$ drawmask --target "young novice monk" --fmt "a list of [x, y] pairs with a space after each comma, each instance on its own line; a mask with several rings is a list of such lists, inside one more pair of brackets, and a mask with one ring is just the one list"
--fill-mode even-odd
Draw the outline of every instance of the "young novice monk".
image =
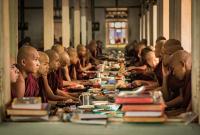
[[170, 99], [179, 95], [179, 91], [176, 90], [181, 88], [183, 84], [183, 82], [174, 77], [169, 71], [169, 59], [172, 54], [179, 50], [183, 50], [182, 46], [181, 45], [180, 41], [179, 41], [175, 39], [168, 39], [164, 44], [161, 51], [162, 51], [162, 88], [163, 96], [165, 100], [166, 101], [170, 100]]
[[39, 60], [39, 55], [36, 49], [30, 46], [23, 46], [18, 50], [17, 61], [18, 67], [20, 72], [19, 73], [19, 78], [18, 78], [16, 83], [12, 84], [14, 85], [12, 91], [12, 97], [19, 97], [17, 98], [24, 97], [35, 97], [42, 96], [41, 94], [40, 96], [39, 87], [37, 81], [37, 79], [32, 75], [36, 73], [37, 73], [38, 70], [40, 65]]
[[77, 51], [80, 63], [81, 67], [82, 72], [83, 71], [86, 71], [92, 68], [93, 67], [91, 63], [89, 61], [89, 55], [85, 46], [81, 44], [80, 43], [77, 47]]
[[58, 44], [54, 45], [53, 45], [51, 49], [57, 52], [59, 55], [64, 52], [64, 47], [62, 45]]
[[147, 80], [149, 81], [143, 80], [135, 80], [134, 82], [135, 84], [140, 86], [141, 85], [145, 85], [146, 89], [151, 90], [152, 90], [159, 86], [158, 81], [157, 83], [157, 79], [154, 72], [157, 66], [158, 66], [159, 60], [160, 59], [156, 58], [154, 51], [149, 48], [144, 48], [141, 53], [141, 57], [144, 64], [148, 66], [147, 67], [145, 74], [144, 72], [144, 76], [151, 76], [152, 78], [152, 80]]
[[77, 80], [78, 74], [80, 71], [81, 73], [81, 69], [77, 53], [76, 49], [72, 48], [68, 48], [68, 52], [70, 59], [69, 73], [71, 80]]
[[19, 71], [17, 67], [16, 66], [14, 59], [11, 58], [10, 63], [10, 79], [11, 83], [15, 83], [17, 80], [19, 76]]
[[78, 100], [78, 99], [71, 96], [67, 93], [63, 91], [62, 92], [63, 86], [63, 82], [62, 77], [59, 76], [57, 72], [60, 66], [59, 57], [58, 53], [55, 52], [57, 51], [51, 50], [47, 50], [45, 53], [48, 55], [50, 63], [49, 61], [49, 72], [47, 76], [48, 82], [49, 85], [54, 94], [57, 95], [69, 97], [74, 100]]
[[46, 96], [47, 99], [42, 99], [45, 100], [47, 101], [48, 98], [48, 100], [57, 101], [61, 101], [70, 99], [70, 97], [59, 96], [54, 94], [50, 87], [48, 83], [47, 75], [49, 70], [49, 58], [47, 54], [43, 52], [39, 52], [39, 56], [40, 56], [39, 58], [40, 66], [38, 71], [36, 75], [37, 79], [38, 77], [38, 82], [40, 91], [43, 91]]
[[191, 55], [187, 52], [183, 50], [182, 50], [175, 52], [171, 57], [170, 55], [169, 63], [170, 69], [173, 75], [179, 80], [184, 82], [184, 84], [181, 88], [180, 90], [180, 94], [178, 96], [171, 100], [167, 102], [166, 103], [167, 107], [174, 107], [180, 110], [180, 109], [183, 111], [191, 111], [192, 107], [191, 109], [191, 72], [192, 64]]

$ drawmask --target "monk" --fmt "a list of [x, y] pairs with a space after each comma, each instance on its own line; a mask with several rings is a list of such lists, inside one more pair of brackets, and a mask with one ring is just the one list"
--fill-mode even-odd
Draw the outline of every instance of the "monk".
[[62, 71], [58, 74], [61, 74], [63, 82], [63, 86], [70, 86], [79, 85], [78, 83], [71, 81], [71, 78], [69, 74], [69, 66], [71, 65], [70, 60], [70, 58], [67, 52], [64, 51], [61, 55], [60, 53], [60, 61], [61, 67], [58, 69], [62, 69], [59, 71]]
[[92, 40], [86, 47], [88, 50], [90, 63], [93, 65], [97, 65], [101, 63], [100, 62], [97, 58], [97, 45], [95, 40]]
[[69, 95], [68, 93], [63, 91], [62, 88], [63, 90], [63, 81], [62, 76], [57, 73], [57, 72], [60, 67], [60, 61], [59, 56], [57, 52], [53, 50], [48, 50], [44, 52], [48, 55], [49, 59], [49, 72], [47, 76], [48, 82], [49, 85], [54, 94], [57, 95], [61, 96], [70, 97], [72, 99], [77, 101], [78, 99]]
[[175, 98], [170, 100], [171, 101], [166, 102], [167, 107], [174, 107], [178, 109], [182, 109], [184, 111], [191, 111], [192, 107], [191, 106], [191, 75], [192, 61], [190, 53], [187, 52], [183, 50], [180, 50], [176, 52], [171, 56], [170, 56], [169, 60], [169, 64], [172, 75], [173, 75], [179, 80], [183, 82], [184, 82], [184, 84], [181, 88], [176, 90], [180, 90], [180, 94], [176, 97]]
[[[142, 42], [140, 42], [135, 46], [134, 50], [136, 54], [136, 57], [134, 59], [136, 60], [133, 61], [134, 63], [129, 64], [133, 66], [129, 66], [128, 69], [130, 71], [135, 69], [139, 69], [136, 67], [141, 66], [145, 65], [142, 63], [141, 54], [142, 50], [147, 46]], [[144, 68], [146, 68], [145, 66]], [[143, 69], [142, 67], [141, 69]]]
[[63, 46], [59, 44], [54, 44], [56, 45], [53, 45], [51, 49], [57, 52], [59, 55], [65, 51], [63, 50], [65, 50]]
[[39, 60], [39, 55], [36, 49], [30, 46], [23, 46], [19, 49], [17, 57], [17, 62], [19, 70], [19, 76], [16, 82], [17, 83], [14, 83], [12, 88], [16, 88], [14, 89], [12, 89], [12, 95], [13, 99], [15, 97], [21, 98], [19, 97], [38, 97], [43, 95], [40, 95], [39, 88], [37, 81], [37, 79], [32, 75], [36, 73], [37, 73], [40, 65]]
[[61, 67], [62, 77], [64, 81], [71, 81], [71, 79], [69, 75], [69, 71], [68, 66], [70, 66], [70, 59], [68, 53], [65, 51], [59, 55], [60, 57], [60, 61]]
[[47, 54], [43, 52], [39, 52], [39, 56], [40, 66], [38, 71], [36, 75], [35, 73], [36, 78], [38, 78], [38, 82], [40, 91], [44, 93], [42, 94], [45, 94], [46, 99], [42, 99], [45, 101], [43, 102], [47, 102], [47, 100], [55, 101], [59, 101], [68, 100], [70, 99], [70, 97], [66, 97], [57, 95], [54, 94], [50, 87], [48, 83], [47, 75], [49, 70], [49, 58]]
[[154, 51], [149, 48], [148, 49], [147, 47], [143, 49], [141, 53], [141, 57], [143, 62], [147, 67], [147, 68], [144, 74], [142, 75], [144, 76], [148, 76], [152, 77], [152, 80], [135, 80], [134, 83], [138, 86], [143, 85], [147, 88], [146, 89], [150, 90], [154, 89], [159, 86], [158, 82], [157, 81], [157, 77], [156, 79], [154, 71], [158, 65], [159, 61], [158, 57], [157, 59], [154, 52]]
[[80, 73], [81, 73], [81, 69], [79, 60], [78, 55], [76, 49], [72, 48], [70, 48], [69, 47], [68, 52], [70, 59], [70, 64], [69, 68], [70, 78], [73, 80], [77, 80], [79, 72]]
[[86, 71], [92, 68], [93, 67], [91, 63], [89, 61], [89, 55], [87, 50], [85, 46], [81, 44], [80, 43], [77, 47], [77, 52], [79, 59], [81, 67], [82, 72], [83, 71]]
[[166, 40], [163, 39], [166, 39], [161, 37], [160, 41], [159, 38], [156, 40], [155, 51], [155, 56], [159, 59], [159, 63], [158, 64], [154, 70], [156, 76], [158, 81], [159, 85], [162, 86], [162, 77], [163, 79], [162, 72], [162, 51], [161, 51], [164, 44]]
[[19, 76], [19, 69], [16, 67], [15, 60], [11, 58], [10, 63], [10, 79], [11, 83], [15, 83], [17, 80]]
[[183, 49], [179, 40], [173, 39], [168, 39], [164, 44], [161, 51], [162, 51], [162, 72], [163, 76], [162, 81], [162, 88], [163, 96], [165, 100], [166, 101], [170, 100], [170, 99], [179, 95], [179, 91], [175, 90], [181, 88], [183, 84], [183, 82], [174, 77], [169, 71], [169, 66], [168, 64], [170, 55], [171, 55], [177, 51], [179, 50], [183, 50]]

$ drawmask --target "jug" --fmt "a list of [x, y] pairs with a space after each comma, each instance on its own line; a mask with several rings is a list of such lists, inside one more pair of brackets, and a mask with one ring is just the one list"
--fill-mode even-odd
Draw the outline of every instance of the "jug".
[[80, 102], [81, 100], [82, 105], [90, 105], [91, 101], [91, 94], [88, 92], [84, 92], [79, 96]]

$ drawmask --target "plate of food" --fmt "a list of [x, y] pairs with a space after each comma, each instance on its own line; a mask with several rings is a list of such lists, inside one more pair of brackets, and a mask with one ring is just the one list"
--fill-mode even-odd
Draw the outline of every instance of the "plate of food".
[[87, 88], [82, 85], [78, 84], [75, 85], [67, 87], [68, 91], [71, 92], [86, 92], [87, 90]]

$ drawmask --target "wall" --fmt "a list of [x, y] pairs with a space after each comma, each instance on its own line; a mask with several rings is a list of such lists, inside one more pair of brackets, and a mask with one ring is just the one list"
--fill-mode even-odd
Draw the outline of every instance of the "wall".
[[[28, 23], [28, 30], [25, 31], [25, 36], [27, 36], [31, 37], [31, 40], [35, 47], [39, 48], [43, 47], [43, 43], [42, 45], [43, 39], [43, 7], [43, 1], [41, 0], [24, 0], [25, 7], [28, 7], [24, 9], [25, 21], [26, 22]], [[20, 30], [19, 33], [19, 39], [20, 41], [21, 34]], [[19, 23], [20, 21], [20, 8], [19, 10]]]
[[[140, 8], [134, 7], [139, 5], [139, 1], [122, 0], [118, 0], [118, 3], [119, 7], [129, 7], [128, 9], [129, 15], [128, 19], [129, 27], [129, 42], [130, 42], [136, 39], [137, 40], [139, 40], [139, 29], [140, 27], [139, 22], [139, 18]], [[105, 44], [106, 39], [105, 34], [106, 36], [105, 25], [105, 8], [103, 7], [115, 7], [115, 0], [108, 0], [104, 1], [100, 0], [95, 0], [95, 22], [99, 22], [100, 24], [100, 29], [99, 31], [95, 31], [95, 39], [100, 40], [102, 40], [104, 43]]]
[[[25, 22], [28, 22], [28, 30], [25, 31], [25, 36], [30, 36], [33, 44], [38, 48], [42, 48], [43, 46], [43, 4], [42, 0], [24, 0], [25, 4], [26, 5], [24, 6], [29, 8], [25, 8]], [[139, 8], [134, 8], [134, 6], [138, 6], [139, 5], [139, 1], [122, 0], [118, 0], [119, 7], [120, 6], [125, 7], [129, 6], [129, 41], [136, 40], [134, 39], [139, 40]], [[105, 8], [103, 7], [115, 7], [116, 3], [115, 4], [115, 0], [95, 0], [94, 6], [96, 7], [94, 11], [95, 15], [95, 21], [100, 23], [100, 30], [95, 32], [95, 39], [97, 39], [102, 40], [105, 44]], [[71, 35], [71, 40], [73, 43], [73, 0], [70, 0], [70, 16], [71, 16], [70, 20], [71, 30], [70, 29]], [[19, 30], [19, 41], [20, 39], [20, 32]], [[20, 17], [19, 19], [20, 22]], [[20, 12], [19, 15], [20, 16]]]

